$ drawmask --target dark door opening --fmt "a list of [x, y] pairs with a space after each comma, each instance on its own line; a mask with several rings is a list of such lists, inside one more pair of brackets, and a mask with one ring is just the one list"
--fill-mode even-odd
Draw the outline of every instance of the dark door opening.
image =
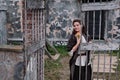
[[85, 26], [88, 26], [88, 30], [87, 30], [90, 36], [94, 39], [102, 39], [103, 41], [104, 37], [104, 32], [105, 34], [104, 30], [105, 32], [105, 22], [106, 18], [105, 15], [106, 11], [100, 10], [102, 11], [91, 11], [85, 12]]

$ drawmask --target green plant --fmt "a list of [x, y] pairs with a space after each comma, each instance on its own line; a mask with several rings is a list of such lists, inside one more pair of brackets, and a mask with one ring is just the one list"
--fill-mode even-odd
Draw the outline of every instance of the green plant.
[[68, 55], [67, 52], [68, 54], [66, 47], [67, 46], [55, 46], [56, 50], [57, 49], [61, 56], [67, 56]]

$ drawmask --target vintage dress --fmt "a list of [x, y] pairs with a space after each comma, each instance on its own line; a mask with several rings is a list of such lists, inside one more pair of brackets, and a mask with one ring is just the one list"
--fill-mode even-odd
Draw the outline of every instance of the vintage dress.
[[[70, 80], [77, 80], [77, 79], [74, 79], [75, 76], [74, 72], [75, 73], [75, 68], [76, 66], [75, 66], [75, 63], [78, 56], [80, 55], [78, 54], [78, 49], [73, 53], [73, 56], [71, 58], [69, 62], [69, 66], [70, 66]], [[67, 49], [68, 51], [71, 51], [72, 48], [73, 48], [73, 47], [77, 43], [76, 37], [74, 36], [74, 34], [72, 34], [68, 42], [68, 44], [67, 44]], [[87, 80], [91, 80], [91, 65], [87, 65], [87, 71], [89, 72], [87, 73], [88, 75], [87, 76], [88, 78]], [[89, 63], [89, 60], [90, 60], [90, 53], [89, 53], [90, 51], [87, 51], [87, 55], [86, 56], [87, 57], [87, 64]], [[84, 70], [81, 70], [81, 73], [84, 73], [85, 74], [85, 68], [86, 66], [81, 67], [81, 69], [84, 69]], [[87, 38], [86, 35], [83, 35], [84, 37], [87, 40]], [[88, 37], [88, 42], [91, 39]], [[76, 75], [79, 75], [79, 73], [78, 74], [76, 73]], [[85, 80], [85, 79], [81, 79], [81, 80]], [[79, 68], [77, 70], [79, 70]], [[85, 54], [86, 54], [86, 53]], [[89, 74], [90, 74], [90, 75]], [[82, 75], [83, 76], [83, 75]]]

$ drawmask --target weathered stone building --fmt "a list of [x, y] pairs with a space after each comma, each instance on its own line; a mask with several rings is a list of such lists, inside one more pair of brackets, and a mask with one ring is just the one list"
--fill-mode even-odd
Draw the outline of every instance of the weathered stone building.
[[[0, 34], [0, 58], [1, 56], [0, 63], [0, 68], [1, 72], [0, 77], [1, 80], [43, 80], [44, 78], [44, 61], [43, 57], [44, 55], [45, 37], [45, 15], [44, 8], [45, 2], [41, 0], [37, 1], [37, 2], [33, 0], [34, 1], [24, 0], [0, 0]], [[22, 42], [20, 45], [19, 42]], [[42, 6], [37, 6], [40, 5]]]
[[[119, 6], [120, 8], [119, 1], [120, 0], [51, 0], [47, 1], [47, 11], [48, 9], [47, 16], [46, 32], [46, 36], [49, 38], [67, 39], [72, 30], [72, 24], [71, 24], [73, 19], [77, 18], [82, 19], [83, 22], [86, 27], [89, 26], [88, 33], [93, 36], [93, 26], [95, 26], [95, 37], [98, 38], [99, 36], [99, 32], [101, 35], [101, 39], [105, 39], [110, 38], [113, 36], [114, 39], [119, 39], [116, 41], [119, 41], [120, 37], [119, 35], [120, 31], [119, 23], [120, 11]], [[100, 27], [99, 25], [101, 25], [101, 29], [101, 33], [100, 31], [100, 28], [97, 27]], [[112, 30], [115, 33], [111, 33]], [[90, 16], [87, 16], [88, 15]]]
[[[46, 30], [46, 37], [53, 40], [53, 41], [56, 40], [60, 41], [65, 39], [65, 42], [68, 38], [72, 31], [72, 20], [76, 18], [77, 18], [81, 19], [87, 28], [88, 33], [93, 37], [93, 40], [97, 40], [99, 42], [97, 43], [88, 45], [88, 46], [84, 48], [83, 46], [83, 49], [98, 50], [118, 50], [119, 46], [116, 42], [119, 43], [120, 41], [120, 0], [24, 0], [0, 0], [0, 58], [0, 70], [2, 74], [0, 74], [0, 79], [5, 80], [22, 80], [25, 76], [26, 80], [32, 79], [35, 80], [43, 80], [43, 64], [44, 60], [43, 60], [45, 41], [45, 28]], [[6, 44], [12, 41], [18, 41], [16, 42], [23, 41], [22, 46], [9, 46]], [[22, 74], [16, 72], [20, 70], [20, 72], [24, 73], [24, 76], [23, 75], [18, 78], [18, 76]], [[25, 73], [25, 71], [22, 71], [23, 67], [28, 69], [24, 69], [29, 73]], [[109, 40], [113, 42], [114, 43], [106, 43], [106, 39], [108, 42]], [[41, 67], [36, 67], [37, 63]], [[25, 1], [29, 1], [26, 4]], [[4, 69], [5, 73], [2, 73]], [[103, 43], [100, 42], [102, 39]], [[8, 46], [3, 46], [3, 45], [7, 45]], [[25, 66], [24, 62], [26, 62]], [[37, 76], [41, 75], [41, 77]], [[41, 62], [38, 61], [40, 60]], [[41, 71], [40, 73], [38, 72]], [[31, 73], [30, 75], [28, 74]]]
[[[87, 11], [90, 15], [89, 16], [89, 18], [91, 18], [92, 20], [90, 24], [94, 23], [92, 17], [90, 17], [91, 16], [93, 16], [93, 11], [96, 11], [95, 14], [95, 16], [97, 16], [101, 15], [99, 13], [100, 13], [99, 11], [102, 11], [102, 23], [104, 23], [100, 25], [105, 26], [105, 25], [109, 26], [105, 29], [105, 27], [100, 28], [104, 31], [104, 32], [100, 34], [102, 34], [102, 38], [110, 38], [112, 27], [119, 24], [119, 0], [114, 1], [110, 0], [104, 0], [100, 1], [104, 4], [99, 4], [100, 0], [95, 0], [94, 4], [93, 1], [94, 0], [87, 0], [89, 5], [87, 6], [86, 6], [87, 2], [83, 0], [85, 2], [80, 3], [80, 0], [46, 0], [46, 11], [47, 9], [46, 18], [46, 37], [49, 38], [67, 39], [71, 33], [72, 29], [72, 23], [71, 25], [72, 20], [76, 18], [80, 18], [82, 19], [84, 24], [87, 26], [85, 19], [86, 16], [84, 15], [87, 15]], [[23, 5], [23, 1], [21, 0], [4, 0], [6, 1], [1, 1], [3, 2], [1, 6], [5, 5], [4, 6], [4, 10], [7, 10], [3, 12], [7, 13], [6, 14], [6, 17], [4, 17], [3, 21], [4, 21], [5, 18], [7, 22], [1, 22], [6, 26], [8, 30], [7, 29], [8, 35], [8, 40], [16, 40], [16, 38], [20, 41], [21, 41], [23, 36], [22, 37], [23, 29], [22, 20], [23, 11], [22, 13]], [[119, 34], [119, 30], [117, 30], [117, 32], [118, 34], [114, 34], [115, 38], [119, 38]], [[98, 20], [94, 20], [96, 21], [95, 23], [100, 23], [99, 22], [99, 17], [96, 17]], [[95, 8], [94, 6], [99, 6], [96, 8], [96, 10], [92, 9], [90, 11], [90, 8]], [[105, 19], [105, 15], [107, 14], [107, 19]], [[106, 32], [105, 30], [109, 31], [107, 33], [103, 33]], [[119, 27], [117, 27], [114, 29], [119, 29]], [[6, 34], [6, 31], [4, 31], [4, 34]], [[96, 24], [95, 24], [95, 26], [99, 26]], [[96, 33], [95, 31], [96, 35], [98, 35], [97, 32]], [[87, 7], [90, 7], [89, 10]], [[105, 22], [105, 21], [107, 21], [106, 25]], [[91, 2], [93, 5], [90, 4]], [[98, 11], [97, 8], [99, 7]], [[100, 30], [95, 30], [98, 31]], [[96, 14], [98, 13], [98, 15]], [[93, 26], [92, 24], [91, 26]], [[92, 31], [91, 29], [90, 31]], [[98, 4], [95, 4], [96, 3]], [[106, 8], [103, 8], [104, 7]], [[7, 17], [7, 20], [6, 18]]]
[[23, 60], [24, 60], [23, 57], [24, 53], [23, 55], [23, 46], [21, 45], [7, 45], [9, 38], [22, 38], [21, 22], [22, 18], [21, 14], [22, 10], [21, 9], [22, 5], [20, 4], [22, 0], [18, 1], [20, 0], [0, 0], [0, 72], [1, 70], [0, 79], [3, 80], [21, 80], [23, 79], [24, 65], [25, 67]]

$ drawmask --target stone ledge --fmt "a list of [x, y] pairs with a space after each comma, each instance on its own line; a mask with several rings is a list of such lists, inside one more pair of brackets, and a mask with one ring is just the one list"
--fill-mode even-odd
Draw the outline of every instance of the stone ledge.
[[0, 45], [0, 51], [4, 51], [17, 52], [23, 52], [23, 45]]
[[1, 5], [0, 6], [0, 11], [6, 10], [5, 11], [7, 10], [7, 6]]

